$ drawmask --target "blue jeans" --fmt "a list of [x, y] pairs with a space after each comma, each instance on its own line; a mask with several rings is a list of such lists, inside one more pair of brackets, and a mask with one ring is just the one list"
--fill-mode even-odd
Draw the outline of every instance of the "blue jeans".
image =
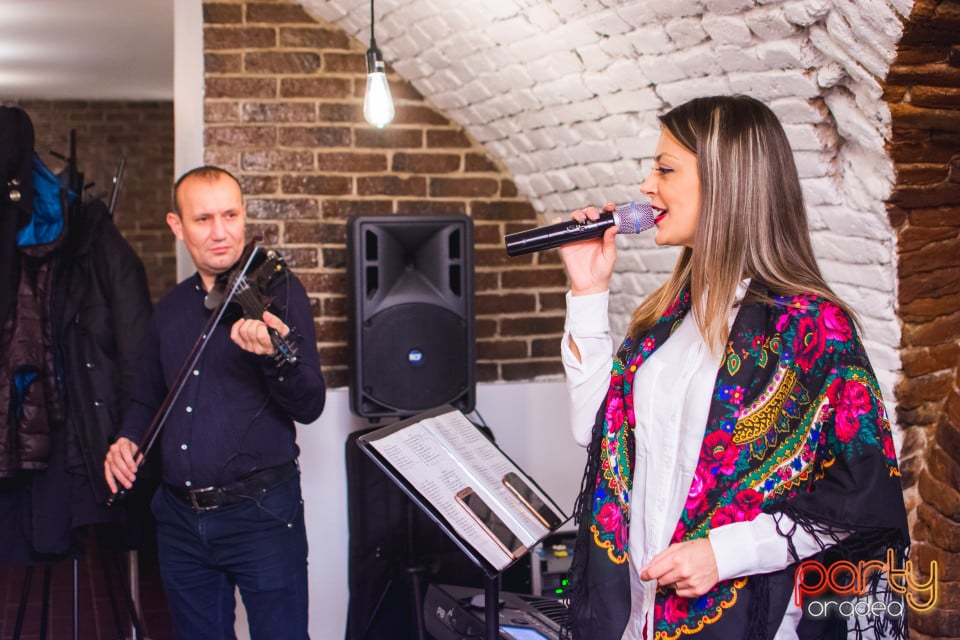
[[208, 511], [195, 511], [160, 486], [153, 499], [152, 509], [157, 521], [160, 571], [177, 638], [181, 640], [235, 640], [235, 586], [239, 589], [247, 613], [251, 640], [299, 640], [308, 638], [307, 544], [299, 478], [297, 474], [268, 490], [263, 496]]

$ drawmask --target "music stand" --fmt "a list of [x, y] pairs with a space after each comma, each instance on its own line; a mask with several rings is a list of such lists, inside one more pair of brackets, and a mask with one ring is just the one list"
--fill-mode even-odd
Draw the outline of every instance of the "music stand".
[[484, 575], [485, 639], [499, 639], [499, 576], [539, 542], [559, 528], [568, 518], [542, 489], [457, 409], [449, 405], [443, 405], [413, 417], [359, 436], [356, 443], [410, 499], [413, 504], [429, 517]]

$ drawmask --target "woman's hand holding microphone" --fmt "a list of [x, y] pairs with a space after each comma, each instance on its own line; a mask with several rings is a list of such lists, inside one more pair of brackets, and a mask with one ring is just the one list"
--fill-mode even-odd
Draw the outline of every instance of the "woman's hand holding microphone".
[[[560, 247], [560, 252], [570, 280], [572, 295], [577, 296], [600, 293], [608, 290], [617, 256], [615, 237], [618, 229], [613, 226], [605, 230], [603, 237], [574, 242]], [[608, 203], [601, 209], [592, 206], [573, 212], [571, 217], [578, 222], [598, 219], [601, 211], [613, 211], [617, 206], [612, 203]], [[557, 217], [553, 222], [561, 222], [563, 218]]]

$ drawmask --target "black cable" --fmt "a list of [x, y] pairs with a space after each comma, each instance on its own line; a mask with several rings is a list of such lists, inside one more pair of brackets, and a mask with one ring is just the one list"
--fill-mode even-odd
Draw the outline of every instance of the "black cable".
[[370, 32], [370, 49], [376, 49], [376, 46], [374, 34], [374, 0], [371, 0], [370, 5]]

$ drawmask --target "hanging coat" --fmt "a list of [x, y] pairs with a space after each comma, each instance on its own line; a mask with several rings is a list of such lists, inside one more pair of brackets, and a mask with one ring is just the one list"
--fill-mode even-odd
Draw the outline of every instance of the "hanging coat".
[[[144, 265], [116, 228], [102, 200], [93, 200], [73, 209], [71, 216], [34, 215], [31, 225], [19, 231], [18, 299], [1, 341], [7, 367], [0, 367], [0, 388], [11, 401], [0, 406], [5, 431], [0, 440], [0, 502], [0, 516], [7, 524], [0, 539], [0, 563], [33, 563], [71, 552], [74, 530], [89, 524], [108, 523], [125, 524], [126, 509], [101, 506], [108, 494], [103, 475], [103, 461], [110, 442], [118, 430], [142, 347], [142, 338], [152, 312]], [[36, 211], [54, 208], [40, 194], [38, 190]], [[51, 173], [37, 170], [39, 185], [51, 180]], [[54, 186], [59, 203], [59, 182], [53, 177]]]

